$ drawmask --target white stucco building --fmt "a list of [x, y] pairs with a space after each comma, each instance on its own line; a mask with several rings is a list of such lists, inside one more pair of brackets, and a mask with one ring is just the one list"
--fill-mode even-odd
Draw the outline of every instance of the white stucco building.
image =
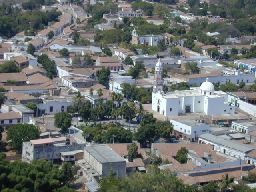
[[134, 44], [144, 45], [153, 46], [157, 46], [160, 41], [165, 39], [163, 35], [152, 35], [154, 34], [146, 35], [138, 35], [137, 31], [134, 29], [132, 32], [132, 38], [131, 43]]
[[128, 84], [133, 85], [137, 82], [135, 82], [135, 79], [134, 79], [130, 76], [116, 76], [118, 77], [114, 77], [110, 80], [109, 85], [109, 90], [116, 93], [122, 93], [122, 88], [123, 90], [122, 85], [124, 84]]
[[253, 121], [236, 121], [238, 122], [233, 121], [231, 125], [231, 131], [236, 132], [244, 133], [248, 134], [248, 133], [256, 130], [256, 123]]
[[227, 94], [222, 91], [214, 91], [214, 85], [206, 79], [206, 81], [199, 87], [193, 88], [189, 90], [176, 91], [172, 92], [165, 93], [162, 91], [163, 85], [162, 73], [163, 67], [162, 63], [159, 59], [155, 67], [155, 75], [154, 88], [152, 94], [152, 110], [160, 113], [165, 116], [177, 116], [181, 114], [190, 113], [203, 113], [207, 115], [216, 115], [229, 114], [233, 114], [235, 110], [235, 107], [230, 105], [227, 101]]
[[256, 148], [254, 146], [246, 144], [244, 144], [230, 140], [227, 140], [219, 136], [211, 135], [213, 134], [205, 133], [207, 134], [203, 134], [199, 137], [198, 142], [200, 144], [208, 144], [213, 146], [213, 150], [231, 157], [233, 157], [237, 159], [245, 160], [248, 164], [256, 164], [256, 159], [255, 152]]
[[204, 123], [201, 123], [197, 121], [193, 120], [178, 120], [180, 121], [174, 120], [170, 120], [173, 126], [174, 134], [180, 138], [187, 139], [191, 141], [194, 141], [202, 134], [210, 132], [210, 126]]

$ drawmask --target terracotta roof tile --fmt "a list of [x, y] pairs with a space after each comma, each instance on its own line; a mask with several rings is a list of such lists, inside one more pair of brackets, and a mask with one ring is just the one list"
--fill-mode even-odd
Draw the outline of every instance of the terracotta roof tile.
[[23, 73], [0, 73], [0, 83], [5, 83], [10, 80], [16, 81], [19, 82], [26, 82], [27, 80], [27, 78], [25, 74]]

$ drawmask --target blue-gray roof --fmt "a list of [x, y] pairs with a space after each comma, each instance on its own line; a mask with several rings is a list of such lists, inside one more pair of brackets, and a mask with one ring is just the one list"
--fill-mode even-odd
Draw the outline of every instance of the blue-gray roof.
[[94, 144], [96, 145], [87, 146], [85, 147], [85, 151], [86, 151], [98, 161], [98, 162], [103, 163], [123, 162], [125, 161], [125, 160], [115, 152], [108, 146], [104, 144]]
[[241, 152], [246, 153], [254, 149], [256, 149], [256, 148], [245, 144], [238, 143], [234, 141], [224, 139], [220, 137], [207, 133], [205, 134], [200, 135], [200, 139], [201, 138], [210, 142], [227, 147], [231, 149], [233, 149]]

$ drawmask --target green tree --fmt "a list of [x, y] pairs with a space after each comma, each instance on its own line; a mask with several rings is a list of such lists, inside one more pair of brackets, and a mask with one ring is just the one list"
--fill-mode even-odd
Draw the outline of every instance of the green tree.
[[0, 93], [0, 107], [3, 105], [7, 98], [4, 93]]
[[69, 56], [69, 52], [68, 49], [64, 48], [59, 51], [60, 55], [64, 57], [68, 57]]
[[177, 151], [175, 159], [181, 163], [182, 164], [183, 164], [187, 163], [188, 157], [187, 158], [188, 150], [184, 147], [182, 147]]
[[171, 51], [171, 56], [180, 56], [181, 54], [181, 52], [179, 48], [177, 47], [172, 47], [170, 51]]
[[55, 32], [51, 31], [47, 34], [48, 39], [52, 39], [54, 37], [54, 33]]
[[168, 48], [167, 47], [165, 43], [165, 40], [164, 39], [160, 41], [159, 42], [157, 46], [159, 50], [160, 51], [164, 51]]
[[20, 71], [15, 62], [13, 61], [6, 61], [0, 65], [0, 73], [15, 73]]
[[126, 102], [128, 103], [123, 103], [121, 109], [123, 118], [130, 122], [131, 120], [132, 122], [132, 119], [136, 117], [136, 107], [134, 102]]
[[129, 68], [128, 75], [132, 76], [134, 79], [137, 79], [142, 71], [145, 71], [145, 67], [144, 64], [140, 63], [136, 63], [135, 66]]
[[109, 78], [110, 74], [110, 70], [105, 68], [102, 68], [102, 69], [96, 72], [96, 76], [99, 83], [107, 87], [108, 87]]
[[97, 93], [100, 98], [103, 94], [103, 93], [102, 89], [98, 89], [97, 92]]
[[124, 64], [129, 65], [133, 65], [133, 59], [132, 61], [131, 57], [127, 56], [124, 61]]
[[34, 103], [29, 102], [29, 103], [26, 104], [26, 107], [34, 111], [34, 115], [36, 113], [37, 109], [37, 105]]
[[192, 191], [197, 192], [196, 188], [192, 186], [188, 186], [184, 184], [175, 176], [169, 172], [167, 171], [161, 171], [155, 167], [150, 166], [152, 167], [149, 167], [149, 171], [146, 173], [136, 173], [128, 177], [122, 178], [123, 179], [117, 178], [113, 176], [107, 177], [102, 179], [100, 183], [100, 187], [99, 192], [120, 192], [118, 191], [127, 192], [135, 192], [133, 191], [142, 192], [151, 192], [155, 191], [168, 192], [190, 192]]
[[192, 49], [195, 45], [194, 40], [192, 39], [188, 39], [184, 41], [184, 46], [190, 49]]
[[49, 58], [46, 54], [44, 54], [40, 55], [37, 59], [38, 63], [42, 64], [43, 68], [46, 70], [47, 74], [48, 77], [52, 79], [54, 77], [57, 75], [57, 70], [55, 62]]
[[157, 121], [153, 116], [153, 114], [147, 113], [142, 116], [142, 121], [140, 122], [140, 126], [135, 134], [135, 137], [142, 146], [146, 146], [151, 144], [151, 143], [156, 141], [160, 138], [162, 138], [169, 139], [170, 137], [171, 132], [173, 131], [173, 127], [171, 123], [167, 121]]
[[207, 50], [208, 54], [211, 58], [217, 59], [220, 55], [220, 54], [217, 48], [211, 48]]
[[27, 53], [32, 54], [30, 55], [34, 55], [35, 49], [35, 47], [30, 43], [27, 48]]
[[62, 133], [66, 133], [68, 130], [68, 129], [71, 125], [72, 118], [70, 114], [66, 112], [59, 112], [61, 113], [56, 113], [54, 116], [54, 125], [58, 128], [60, 128]]
[[110, 48], [106, 47], [104, 48], [103, 49], [103, 53], [107, 55], [108, 56], [112, 56], [112, 50], [111, 52]]
[[89, 66], [93, 66], [94, 64], [92, 57], [88, 54], [87, 53], [84, 57], [84, 65]]
[[39, 131], [38, 127], [35, 126], [30, 124], [19, 124], [9, 127], [7, 133], [7, 138], [10, 143], [11, 147], [12, 147], [20, 152], [22, 148], [22, 143], [25, 142], [35, 139], [39, 138]]
[[200, 72], [200, 68], [198, 67], [196, 62], [189, 62], [185, 64], [185, 69], [186, 73], [194, 74], [198, 74]]
[[128, 161], [132, 162], [134, 158], [135, 159], [137, 157], [138, 153], [138, 147], [135, 143], [131, 143], [133, 144], [128, 145], [127, 149], [128, 147]]
[[238, 91], [239, 88], [240, 87], [230, 82], [225, 83], [227, 84], [221, 84], [219, 87], [219, 89], [225, 92], [233, 92]]
[[82, 127], [83, 133], [83, 134], [88, 142], [95, 141], [93, 142], [100, 143], [114, 143], [112, 142], [119, 143], [130, 143], [132, 140], [132, 133], [128, 130], [124, 129], [124, 128], [117, 124], [108, 124], [100, 125], [102, 124], [98, 124], [96, 125], [90, 125], [84, 126]]
[[0, 181], [0, 187], [1, 191], [10, 191], [14, 192], [19, 191], [38, 191], [67, 192], [75, 192], [68, 185], [73, 179], [74, 174], [73, 173], [74, 167], [69, 164], [68, 167], [65, 163], [61, 166], [51, 163], [53, 162], [43, 160], [39, 160], [28, 163], [20, 161], [16, 161], [12, 162], [6, 161], [2, 158], [0, 158], [0, 167], [1, 172]]

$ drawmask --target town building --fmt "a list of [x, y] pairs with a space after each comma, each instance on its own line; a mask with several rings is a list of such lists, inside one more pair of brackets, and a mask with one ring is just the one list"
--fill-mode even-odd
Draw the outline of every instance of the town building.
[[121, 19], [126, 18], [127, 16], [127, 18], [142, 17], [143, 15], [143, 14], [142, 10], [138, 10], [134, 11], [132, 9], [130, 10], [126, 10], [118, 11], [118, 18]]
[[0, 121], [1, 126], [5, 126], [4, 127], [21, 123], [33, 123], [34, 111], [21, 104], [14, 104], [7, 102], [1, 106]]
[[40, 160], [59, 161], [64, 161], [62, 162], [71, 161], [75, 161], [83, 158], [83, 150], [85, 146], [85, 143], [79, 141], [74, 137], [57, 137], [55, 138], [48, 138], [33, 140], [31, 140], [27, 142], [23, 142], [22, 151], [22, 161], [30, 162], [34, 160]]
[[249, 132], [256, 131], [256, 123], [252, 121], [233, 121], [231, 125], [231, 131], [235, 132], [246, 133], [244, 134], [249, 134]]
[[98, 176], [99, 177], [110, 176], [108, 175], [113, 174], [117, 177], [122, 177], [126, 176], [126, 164], [125, 160], [114, 151], [107, 145], [103, 144], [97, 144], [93, 145], [87, 146], [84, 149], [84, 160], [83, 158], [84, 163], [82, 168], [84, 168], [84, 175], [86, 175], [89, 177]]
[[50, 97], [42, 97], [42, 103], [37, 104], [37, 107], [36, 116], [49, 115], [55, 114], [61, 112], [66, 112], [68, 107], [69, 106], [70, 106], [72, 101], [67, 98], [61, 97], [54, 97], [48, 96]]
[[198, 141], [199, 144], [208, 144], [212, 146], [214, 150], [228, 156], [233, 157], [237, 159], [245, 160], [248, 164], [256, 164], [256, 147], [252, 145], [248, 144], [244, 144], [233, 140], [229, 140], [221, 137], [222, 136], [216, 136], [209, 133], [205, 133], [205, 134], [200, 135]]
[[251, 84], [249, 83], [254, 83], [255, 79], [255, 74], [250, 72], [248, 73], [243, 73], [238, 70], [234, 71], [232, 71], [225, 73], [225, 71], [222, 72], [218, 71], [212, 71], [208, 73], [193, 74], [191, 75], [185, 76], [185, 80], [191, 85], [198, 86], [200, 85], [208, 79], [211, 83], [218, 84], [223, 84], [230, 83], [239, 85], [240, 83]]
[[256, 92], [251, 92], [239, 91], [237, 92], [232, 92], [232, 96], [233, 95], [237, 97], [243, 101], [247, 102], [251, 104], [256, 105]]
[[118, 57], [120, 60], [125, 60], [129, 55], [129, 57], [134, 55], [135, 54], [131, 51], [127, 49], [121, 48], [116, 48], [118, 49], [114, 49], [114, 55]]
[[78, 76], [63, 76], [61, 79], [62, 85], [71, 89], [74, 91], [78, 92], [80, 88], [87, 88], [92, 86], [97, 83], [96, 82], [94, 79]]
[[109, 90], [116, 93], [122, 93], [122, 84], [128, 84], [132, 85], [136, 83], [135, 80], [136, 79], [134, 79], [130, 76], [119, 76], [115, 77], [112, 77], [109, 83]]
[[236, 66], [242, 69], [244, 69], [254, 72], [256, 72], [256, 59], [254, 58], [250, 59], [236, 60], [235, 59], [234, 63]]
[[192, 142], [197, 140], [200, 135], [206, 133], [210, 132], [210, 126], [204, 123], [194, 120], [170, 120], [171, 124], [173, 125], [174, 135], [176, 135], [176, 137], [181, 138], [192, 141]]
[[162, 35], [152, 35], [154, 34], [148, 35], [139, 35], [136, 30], [135, 28], [132, 32], [132, 38], [131, 43], [133, 44], [144, 45], [153, 46], [157, 46], [160, 41], [164, 40], [164, 36]]
[[177, 91], [166, 93], [163, 92], [163, 80], [162, 75], [163, 67], [160, 58], [155, 67], [155, 77], [154, 86], [152, 94], [152, 110], [157, 112], [165, 116], [177, 116], [181, 114], [192, 113], [203, 113], [207, 115], [215, 115], [230, 114], [234, 114], [235, 107], [228, 104], [227, 99], [228, 98], [226, 93], [221, 91], [214, 91], [214, 85], [206, 79], [206, 81], [199, 87], [193, 88], [189, 90]]
[[27, 78], [25, 74], [23, 73], [1, 73], [0, 76], [0, 84], [2, 84], [2, 86], [19, 86], [26, 85]]
[[122, 65], [116, 57], [98, 57], [96, 60], [96, 66], [100, 67], [104, 67], [108, 69], [112, 72], [117, 72], [123, 70], [123, 66]]

